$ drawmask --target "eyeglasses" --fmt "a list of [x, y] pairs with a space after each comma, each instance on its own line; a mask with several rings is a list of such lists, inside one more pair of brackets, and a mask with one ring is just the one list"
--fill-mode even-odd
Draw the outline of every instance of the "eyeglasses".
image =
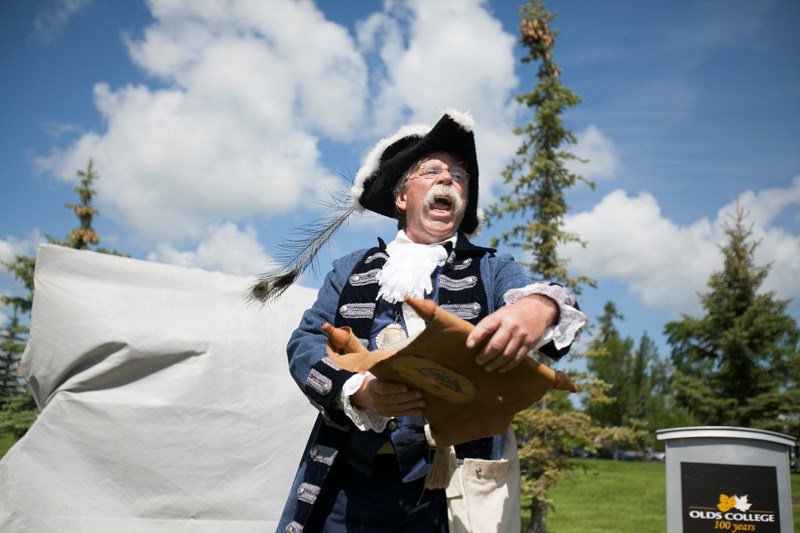
[[469, 179], [469, 175], [465, 169], [457, 166], [446, 168], [439, 162], [432, 161], [430, 162], [426, 162], [421, 165], [417, 175], [410, 178], [419, 177], [430, 180], [438, 179], [439, 176], [444, 172], [448, 172], [454, 182], [461, 184], [466, 184]]

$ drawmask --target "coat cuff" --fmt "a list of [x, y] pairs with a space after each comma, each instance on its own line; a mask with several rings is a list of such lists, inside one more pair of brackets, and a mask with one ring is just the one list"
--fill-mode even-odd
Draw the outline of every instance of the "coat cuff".
[[341, 392], [340, 400], [344, 412], [357, 428], [362, 431], [371, 430], [377, 432], [381, 432], [385, 429], [390, 417], [384, 417], [358, 408], [351, 403], [350, 398], [360, 387], [369, 371], [365, 374], [354, 374], [345, 382]]
[[340, 368], [328, 357], [324, 357], [312, 367], [305, 384], [305, 392], [310, 401], [320, 412], [327, 424], [343, 428], [350, 426], [350, 420], [341, 409], [338, 401], [340, 392], [344, 384], [353, 374]]
[[552, 341], [556, 349], [560, 350], [571, 345], [580, 329], [586, 322], [586, 316], [577, 307], [576, 301], [572, 294], [566, 288], [556, 284], [537, 282], [518, 288], [508, 290], [503, 297], [506, 304], [510, 305], [525, 297], [535, 294], [539, 294], [549, 297], [559, 306], [559, 320], [557, 324], [548, 328], [536, 346], [537, 350]]

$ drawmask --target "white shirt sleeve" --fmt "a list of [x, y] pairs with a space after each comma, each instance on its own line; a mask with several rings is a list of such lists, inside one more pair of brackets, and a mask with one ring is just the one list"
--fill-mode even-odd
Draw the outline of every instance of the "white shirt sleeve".
[[586, 316], [572, 305], [576, 302], [569, 290], [564, 287], [543, 282], [536, 282], [523, 287], [508, 290], [503, 297], [507, 305], [512, 304], [529, 295], [540, 294], [550, 297], [559, 306], [559, 322], [547, 329], [535, 347], [536, 350], [553, 340], [556, 349], [561, 349], [573, 342], [578, 331], [586, 322]]
[[391, 418], [382, 416], [363, 410], [359, 409], [351, 403], [350, 398], [360, 387], [368, 373], [365, 374], [355, 374], [346, 381], [343, 386], [340, 397], [340, 401], [344, 412], [359, 430], [364, 431], [371, 430], [377, 432], [382, 432]]

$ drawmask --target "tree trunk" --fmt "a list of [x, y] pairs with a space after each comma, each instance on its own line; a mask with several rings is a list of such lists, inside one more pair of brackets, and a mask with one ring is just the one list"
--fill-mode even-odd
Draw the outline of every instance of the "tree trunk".
[[546, 501], [541, 500], [534, 498], [531, 503], [530, 509], [531, 511], [531, 519], [526, 533], [547, 533], [547, 519], [548, 505]]

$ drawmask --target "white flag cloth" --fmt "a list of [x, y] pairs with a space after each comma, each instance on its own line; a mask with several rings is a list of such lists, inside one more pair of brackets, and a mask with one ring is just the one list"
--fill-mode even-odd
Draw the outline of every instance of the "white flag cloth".
[[277, 302], [264, 307], [244, 302], [250, 279], [46, 245], [38, 253], [30, 340], [22, 359], [22, 369], [42, 410], [37, 422], [0, 462], [0, 531], [26, 533], [264, 532], [274, 530], [316, 413], [289, 376], [285, 348], [288, 337], [314, 299], [317, 291], [294, 286]]

